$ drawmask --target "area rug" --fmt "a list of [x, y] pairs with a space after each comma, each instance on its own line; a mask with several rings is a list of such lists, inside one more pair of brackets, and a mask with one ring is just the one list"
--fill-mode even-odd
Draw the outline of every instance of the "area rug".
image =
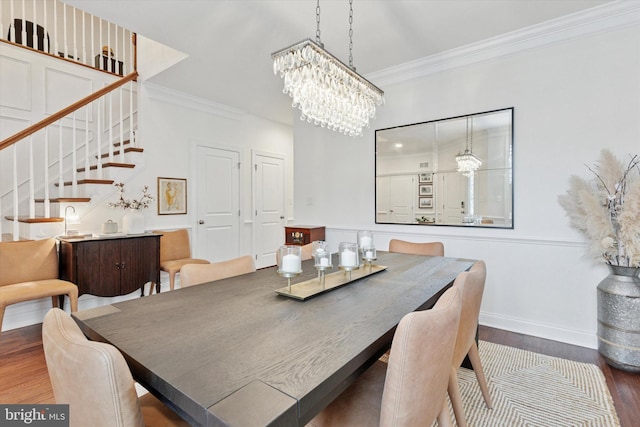
[[466, 418], [470, 427], [500, 426], [538, 426], [542, 427], [595, 426], [619, 427], [620, 425], [603, 373], [595, 364], [581, 363], [487, 342], [479, 341], [479, 352], [492, 399], [493, 409], [488, 409], [485, 404], [473, 370], [462, 368], [458, 370], [458, 377]]

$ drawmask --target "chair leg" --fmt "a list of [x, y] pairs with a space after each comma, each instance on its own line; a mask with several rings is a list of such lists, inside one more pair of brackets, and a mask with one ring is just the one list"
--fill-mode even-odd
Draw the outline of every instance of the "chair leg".
[[58, 295], [53, 295], [52, 297], [51, 295], [52, 303], [52, 307], [56, 308], [60, 308], [60, 304], [59, 297]]
[[456, 421], [458, 427], [467, 427], [466, 419], [464, 413], [459, 387], [457, 379], [457, 368], [452, 366], [449, 377], [448, 390], [449, 397], [451, 401]]
[[171, 272], [170, 274], [169, 272], [170, 284], [170, 291], [172, 291], [174, 290], [175, 276], [176, 273], [175, 272]]
[[6, 306], [0, 306], [0, 335], [2, 331], [3, 318]]
[[70, 302], [70, 311], [73, 313], [78, 311], [78, 296], [76, 291], [75, 293], [69, 294], [68, 295]]
[[489, 409], [492, 409], [492, 404], [485, 376], [483, 370], [479, 355], [478, 348], [475, 342], [473, 342], [468, 354], [470, 360], [475, 373], [485, 401], [486, 405]]
[[438, 427], [453, 427], [453, 425], [451, 417], [448, 408], [446, 396], [442, 406], [442, 407], [439, 414], [438, 413], [437, 419]]

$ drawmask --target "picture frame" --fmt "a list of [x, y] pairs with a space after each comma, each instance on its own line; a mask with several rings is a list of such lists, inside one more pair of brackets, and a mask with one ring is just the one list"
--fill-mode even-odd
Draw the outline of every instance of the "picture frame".
[[419, 197], [419, 208], [422, 209], [432, 209], [433, 207], [433, 198], [431, 197]]
[[187, 179], [179, 178], [158, 177], [157, 180], [158, 194], [158, 215], [178, 215], [187, 213]]
[[426, 173], [420, 173], [419, 176], [419, 183], [432, 183], [433, 181], [433, 174], [430, 172]]
[[433, 196], [433, 184], [420, 184], [419, 187], [419, 196]]

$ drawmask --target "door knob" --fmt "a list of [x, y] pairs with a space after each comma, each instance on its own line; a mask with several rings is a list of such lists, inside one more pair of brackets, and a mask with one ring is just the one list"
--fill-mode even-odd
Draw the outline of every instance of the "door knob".
[[199, 222], [197, 222], [201, 225], [204, 224], [204, 220], [199, 220]]
[[284, 216], [280, 216], [280, 219], [284, 219], [285, 217]]

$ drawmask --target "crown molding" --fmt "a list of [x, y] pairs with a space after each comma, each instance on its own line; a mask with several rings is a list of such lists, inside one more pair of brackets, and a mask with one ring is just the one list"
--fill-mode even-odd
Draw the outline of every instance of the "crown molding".
[[206, 99], [191, 95], [153, 83], [145, 81], [142, 86], [149, 99], [155, 100], [199, 111], [229, 119], [239, 121], [245, 115], [244, 111]]
[[366, 78], [381, 86], [394, 84], [455, 68], [510, 55], [520, 52], [562, 42], [571, 39], [613, 29], [640, 24], [640, 2], [633, 0], [619, 0], [589, 9], [474, 43], [367, 74]]

